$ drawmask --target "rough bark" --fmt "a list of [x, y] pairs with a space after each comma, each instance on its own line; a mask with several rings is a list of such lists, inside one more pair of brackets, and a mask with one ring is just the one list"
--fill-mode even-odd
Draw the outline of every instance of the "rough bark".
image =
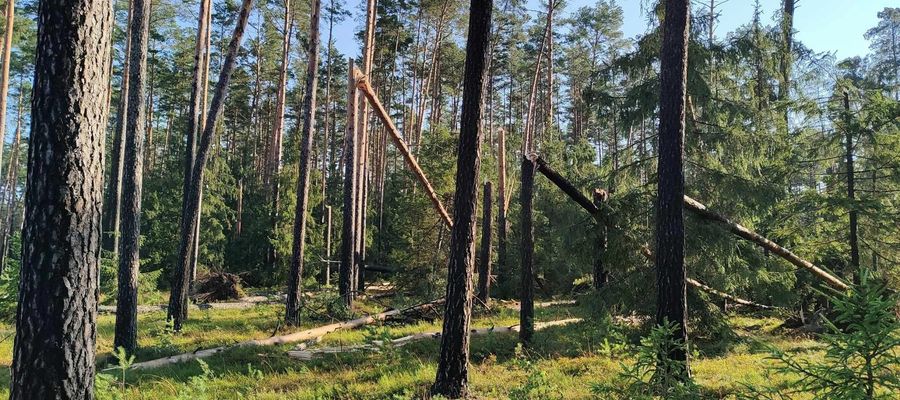
[[353, 276], [357, 262], [356, 251], [357, 247], [355, 242], [357, 237], [355, 230], [355, 192], [357, 188], [356, 179], [356, 155], [358, 137], [356, 133], [357, 123], [355, 116], [358, 101], [357, 84], [354, 74], [354, 63], [351, 57], [348, 67], [348, 96], [344, 156], [343, 154], [345, 168], [343, 186], [342, 232], [341, 243], [341, 257], [339, 269], [339, 293], [348, 309], [352, 307], [355, 296], [355, 288], [353, 284]]
[[484, 83], [487, 78], [487, 61], [489, 48], [493, 0], [471, 0], [464, 73], [462, 114], [457, 157], [456, 188], [454, 198], [454, 222], [451, 229], [450, 252], [441, 348], [435, 382], [430, 392], [452, 398], [465, 397], [467, 392], [469, 347], [469, 330], [473, 290], [472, 277], [474, 269], [477, 191], [480, 164], [481, 130]]
[[533, 217], [533, 202], [534, 176], [537, 169], [537, 164], [534, 159], [524, 158], [521, 165], [521, 186], [520, 195], [521, 217], [520, 225], [522, 233], [521, 254], [520, 301], [520, 323], [522, 327], [519, 337], [521, 342], [526, 345], [530, 344], [533, 335], [534, 313], [534, 240]]
[[484, 182], [483, 198], [482, 231], [481, 244], [478, 273], [479, 279], [477, 292], [480, 303], [489, 308], [490, 302], [491, 267], [492, 211], [492, 186], [490, 181]]
[[319, 25], [321, 4], [321, 0], [313, 0], [312, 5], [309, 36], [306, 86], [303, 103], [303, 122], [301, 144], [301, 148], [295, 215], [293, 231], [293, 244], [287, 296], [285, 321], [287, 325], [295, 326], [299, 324], [300, 301], [301, 297], [305, 249], [305, 240], [309, 207], [310, 173], [312, 167], [311, 152], [313, 144], [315, 125], [316, 96], [318, 84], [319, 38]]
[[[687, 66], [687, 53], [690, 11], [689, 0], [667, 0], [665, 6], [665, 18], [663, 24], [663, 41], [660, 56], [659, 158], [658, 165], [657, 214], [656, 219], [657, 311], [656, 324], [672, 323], [676, 325], [673, 339], [687, 344], [687, 315], [684, 255], [684, 225], [683, 216], [684, 178], [683, 167]], [[689, 376], [688, 356], [684, 347], [672, 348], [666, 357], [679, 362], [683, 369], [669, 372], [678, 375]]]
[[201, 196], [203, 173], [213, 139], [216, 122], [222, 113], [229, 82], [234, 69], [239, 48], [246, 27], [252, 4], [252, 0], [243, 0], [235, 28], [224, 61], [217, 85], [214, 92], [197, 153], [197, 157], [191, 177], [192, 181], [188, 193], [188, 203], [182, 214], [182, 228], [180, 233], [179, 256], [172, 284], [168, 314], [168, 319], [173, 321], [173, 327], [177, 332], [181, 329], [183, 321], [187, 318], [188, 290], [191, 276], [190, 263], [191, 245], [195, 240]]
[[25, 202], [22, 259], [12, 367], [10, 400], [42, 399], [65, 400], [93, 399], [98, 285], [103, 187], [103, 150], [107, 119], [106, 99], [108, 93], [109, 63], [112, 23], [112, 11], [110, 2], [79, 0], [41, 0], [37, 8], [38, 27], [31, 118], [32, 123]]
[[137, 347], [137, 305], [138, 279], [140, 260], [140, 230], [144, 135], [146, 131], [145, 114], [145, 93], [147, 82], [147, 57], [151, 0], [132, 0], [133, 10], [129, 28], [130, 46], [128, 77], [128, 93], [126, 130], [130, 133], [126, 137], [122, 189], [122, 236], [119, 244], [117, 309], [115, 327], [114, 348], [122, 347], [131, 355]]

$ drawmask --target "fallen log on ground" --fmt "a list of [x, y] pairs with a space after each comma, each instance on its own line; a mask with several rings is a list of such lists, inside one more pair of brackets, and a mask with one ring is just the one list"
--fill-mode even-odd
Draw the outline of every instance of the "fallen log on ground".
[[[764, 309], [777, 309], [778, 307], [760, 304], [749, 300], [743, 299], [733, 295], [721, 291], [708, 286], [694, 279], [686, 277], [686, 283], [705, 292], [734, 302], [738, 304]], [[641, 251], [642, 255], [652, 263], [655, 263], [655, 259], [653, 253], [647, 246], [642, 246]]]
[[[227, 350], [243, 347], [278, 345], [317, 339], [327, 334], [335, 331], [352, 329], [406, 315], [418, 313], [442, 303], [444, 299], [439, 299], [434, 301], [417, 305], [406, 309], [393, 309], [377, 314], [346, 321], [331, 324], [290, 334], [261, 339], [249, 340], [233, 344], [176, 355], [132, 364], [130, 369], [145, 369], [156, 368], [197, 359], [207, 358]], [[111, 370], [116, 368], [112, 367], [104, 370]]]
[[687, 196], [684, 196], [684, 205], [686, 209], [705, 219], [718, 222], [728, 227], [732, 233], [746, 240], [753, 242], [767, 250], [778, 255], [796, 266], [807, 270], [826, 281], [830, 285], [838, 289], [845, 290], [850, 287], [842, 280], [808, 261], [801, 258], [789, 250], [718, 213], [711, 211], [703, 204]]
[[[384, 347], [387, 343], [380, 341], [374, 341], [373, 343], [357, 345], [329, 347], [314, 349], [305, 349], [288, 351], [288, 356], [303, 360], [310, 360], [328, 354], [335, 354], [367, 350], [377, 351], [380, 348]], [[435, 340], [441, 338], [442, 332], [427, 332], [410, 335], [389, 341], [387, 344], [393, 347], [401, 347], [414, 342], [424, 340], [431, 339]], [[519, 332], [520, 328], [519, 325], [474, 329], [470, 329], [470, 336]], [[551, 327], [565, 325], [582, 321], [581, 317], [535, 324], [534, 330], [539, 330]]]
[[442, 219], [448, 226], [452, 227], [453, 223], [446, 209], [438, 197], [434, 189], [421, 168], [415, 158], [402, 138], [399, 131], [391, 119], [389, 114], [380, 101], [374, 90], [369, 83], [367, 78], [358, 68], [354, 68], [354, 76], [357, 82], [357, 88], [361, 90], [372, 106], [376, 114], [385, 126], [393, 141], [409, 167], [416, 176], [424, 188], [426, 193]]

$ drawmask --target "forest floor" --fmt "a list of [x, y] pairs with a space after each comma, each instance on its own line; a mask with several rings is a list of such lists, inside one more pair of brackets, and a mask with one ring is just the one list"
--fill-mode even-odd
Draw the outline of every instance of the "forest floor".
[[[306, 362], [286, 355], [297, 344], [267, 347], [248, 347], [230, 350], [206, 359], [204, 366], [198, 360], [151, 370], [125, 371], [123, 380], [121, 369], [104, 372], [98, 384], [98, 399], [406, 399], [423, 397], [434, 379], [439, 341], [425, 340], [399, 348], [326, 355]], [[633, 347], [644, 333], [626, 319], [613, 324], [596, 321], [583, 306], [557, 305], [536, 309], [537, 323], [572, 318], [586, 318], [582, 322], [546, 328], [535, 333], [534, 346], [527, 351], [517, 350], [516, 334], [493, 334], [473, 337], [471, 344], [470, 388], [477, 399], [592, 399], [592, 385], [613, 382], [625, 365], [632, 363]], [[780, 329], [780, 318], [731, 314], [727, 322], [735, 334], [723, 339], [697, 341], [692, 364], [693, 374], [705, 393], [715, 398], [730, 398], [750, 385], [765, 386], [784, 385], [787, 377], [768, 374], [770, 347], [811, 357], [821, 355], [821, 343]], [[176, 334], [167, 331], [164, 311], [140, 314], [139, 322], [139, 346], [136, 362], [187, 352], [290, 331], [280, 326], [284, 306], [276, 304], [261, 304], [245, 310], [193, 310], [183, 332]], [[358, 344], [441, 330], [441, 320], [426, 320], [403, 325], [383, 325], [327, 334], [315, 348]], [[111, 356], [114, 327], [113, 315], [99, 316], [98, 363], [102, 369], [117, 364]], [[491, 312], [477, 311], [472, 327], [510, 326], [518, 323], [518, 312], [510, 307], [496, 307]], [[0, 388], [7, 391], [12, 353], [12, 326], [0, 325], [0, 369]], [[306, 317], [302, 329], [320, 326], [333, 321]], [[360, 312], [378, 311], [379, 305], [362, 302]]]

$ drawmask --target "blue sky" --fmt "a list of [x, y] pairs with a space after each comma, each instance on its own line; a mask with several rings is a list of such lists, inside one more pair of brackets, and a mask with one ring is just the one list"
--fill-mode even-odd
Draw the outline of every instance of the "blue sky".
[[[868, 51], [868, 43], [863, 36], [864, 32], [875, 25], [877, 21], [877, 12], [888, 6], [898, 6], [898, 0], [797, 0], [797, 7], [795, 13], [795, 38], [813, 50], [834, 52], [838, 59], [865, 55]], [[720, 38], [737, 27], [750, 21], [753, 13], [754, 0], [716, 0], [716, 8], [721, 10], [716, 31]], [[345, 54], [358, 54], [360, 45], [352, 33], [360, 30], [363, 24], [364, 12], [360, 1], [351, 0], [345, 5], [354, 15], [335, 29], [336, 45]], [[640, 7], [642, 0], [618, 0], [624, 11], [623, 31], [627, 37], [633, 37], [647, 30], [646, 21]], [[782, 0], [760, 0], [764, 23], [773, 23], [773, 18], [780, 6]], [[594, 0], [568, 0], [566, 12], [594, 3]], [[697, 10], [707, 7], [708, 0], [695, 1], [692, 6]], [[541, 8], [539, 0], [528, 0], [533, 10]]]

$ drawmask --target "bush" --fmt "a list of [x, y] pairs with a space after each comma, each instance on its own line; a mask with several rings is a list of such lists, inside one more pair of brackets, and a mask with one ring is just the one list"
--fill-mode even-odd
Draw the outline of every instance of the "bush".
[[592, 393], [599, 398], [632, 399], [648, 400], [658, 398], [676, 400], [685, 400], [702, 398], [699, 388], [688, 374], [684, 374], [678, 371], [686, 371], [687, 367], [684, 362], [669, 359], [667, 355], [674, 349], [687, 349], [686, 344], [679, 340], [673, 339], [677, 328], [676, 323], [668, 323], [653, 328], [647, 337], [643, 338], [636, 350], [636, 361], [632, 366], [622, 365], [623, 371], [613, 380], [613, 384], [594, 384], [591, 389]]
[[833, 305], [834, 315], [831, 319], [825, 318], [824, 325], [827, 331], [820, 338], [827, 345], [824, 357], [820, 362], [797, 358], [779, 350], [773, 350], [773, 358], [780, 362], [775, 372], [797, 374], [800, 378], [790, 385], [791, 390], [813, 393], [817, 399], [897, 399], [900, 395], [900, 324], [895, 311], [898, 300], [897, 296], [888, 292], [886, 283], [875, 281], [868, 272], [863, 271], [860, 284], [848, 292], [825, 294]]

